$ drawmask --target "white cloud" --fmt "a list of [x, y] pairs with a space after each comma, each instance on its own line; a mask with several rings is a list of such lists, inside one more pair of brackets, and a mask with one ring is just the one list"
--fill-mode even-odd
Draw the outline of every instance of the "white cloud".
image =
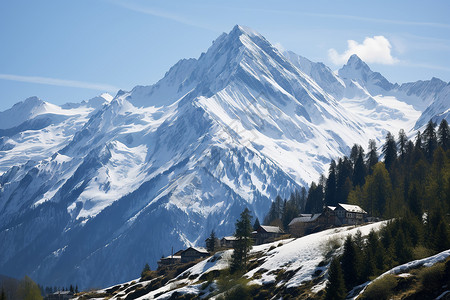
[[360, 44], [353, 40], [348, 40], [348, 49], [344, 53], [340, 54], [334, 49], [329, 49], [328, 52], [329, 57], [334, 64], [339, 65], [345, 64], [351, 55], [356, 54], [364, 61], [368, 63], [373, 63], [386, 64], [388, 65], [397, 63], [399, 60], [391, 55], [391, 49], [392, 47], [388, 39], [383, 36], [375, 36], [372, 38], [367, 36], [364, 41]]
[[32, 76], [26, 76], [7, 74], [0, 74], [0, 79], [7, 80], [32, 83], [50, 85], [59, 86], [80, 88], [111, 92], [116, 92], [120, 89], [112, 85], [97, 83], [91, 83], [79, 81], [71, 80], [59, 79], [46, 77]]

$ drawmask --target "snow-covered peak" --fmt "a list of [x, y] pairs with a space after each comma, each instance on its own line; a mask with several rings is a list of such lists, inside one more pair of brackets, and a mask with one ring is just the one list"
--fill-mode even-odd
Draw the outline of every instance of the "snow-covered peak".
[[430, 80], [423, 81], [421, 80], [414, 82], [410, 82], [402, 84], [398, 87], [398, 92], [403, 93], [405, 101], [406, 102], [414, 106], [417, 110], [423, 111], [437, 98], [439, 93], [447, 86], [447, 83], [437, 78], [434, 77]]
[[67, 103], [62, 105], [61, 108], [64, 109], [73, 109], [83, 107], [89, 109], [98, 109], [102, 107], [104, 105], [109, 103], [113, 100], [113, 96], [107, 93], [104, 93], [100, 95], [92, 98], [88, 100], [85, 100], [80, 103]]
[[347, 63], [348, 66], [352, 66], [356, 68], [364, 68], [368, 70], [370, 70], [370, 69], [366, 63], [360, 59], [358, 55], [356, 54], [354, 54], [350, 56], [347, 62]]
[[[7, 230], [0, 232], [1, 239], [10, 241], [0, 251], [0, 273], [8, 273], [12, 266], [22, 274], [31, 274], [40, 282], [64, 285], [75, 280], [82, 286], [104, 285], [133, 277], [145, 261], [154, 262], [172, 247], [199, 246], [213, 228], [218, 235], [229, 235], [240, 212], [247, 206], [260, 220], [276, 196], [288, 197], [290, 192], [318, 178], [325, 171], [330, 159], [348, 154], [353, 143], [364, 145], [370, 137], [381, 140], [387, 130], [411, 129], [421, 113], [401, 101], [405, 92], [399, 93], [399, 98], [377, 92], [387, 92], [379, 86], [385, 79], [356, 57], [352, 58], [342, 71], [348, 71], [350, 79], [340, 78], [322, 63], [315, 63], [299, 56], [283, 54], [259, 34], [244, 26], [235, 26], [231, 32], [222, 34], [199, 59], [183, 59], [173, 66], [160, 81], [150, 86], [138, 86], [129, 92], [119, 91], [114, 98], [103, 95], [71, 107], [61, 107], [29, 99], [30, 107], [45, 108], [38, 117], [5, 133], [0, 140], [0, 199], [0, 227]], [[37, 239], [42, 246], [37, 256], [33, 250]], [[134, 249], [135, 261], [129, 263], [129, 249]], [[106, 259], [115, 261], [100, 273]], [[19, 213], [24, 224], [18, 227], [16, 217]], [[442, 94], [442, 103], [448, 103], [448, 95]], [[98, 110], [87, 106], [104, 103]], [[337, 97], [343, 88], [345, 97]]]
[[20, 107], [24, 109], [29, 108], [34, 108], [44, 104], [45, 102], [43, 101], [39, 98], [35, 96], [31, 97], [30, 97], [21, 102], [17, 103], [16, 106], [17, 104], [21, 105], [22, 103], [22, 107]]
[[262, 37], [258, 32], [249, 27], [241, 25], [235, 25], [230, 34], [236, 33], [240, 34], [244, 34], [248, 36], [258, 37]]
[[46, 103], [37, 97], [30, 97], [23, 101], [17, 103], [11, 108], [0, 113], [0, 129], [5, 129], [14, 127], [35, 116], [45, 111], [46, 107]]
[[104, 93], [99, 96], [92, 98], [87, 101], [86, 102], [87, 106], [90, 107], [97, 109], [101, 107], [106, 104], [110, 103], [113, 99], [113, 98], [114, 97], [107, 93]]
[[376, 95], [381, 94], [394, 88], [395, 86], [379, 73], [377, 72], [373, 72], [367, 64], [363, 61], [354, 53], [349, 59], [347, 63], [338, 71], [339, 76], [348, 82], [355, 81], [362, 87], [368, 90], [372, 94]]
[[122, 97], [137, 107], [157, 107], [170, 105], [186, 96], [191, 99], [201, 96], [210, 96], [223, 89], [232, 82], [238, 80], [250, 80], [267, 75], [266, 77], [273, 77], [269, 74], [272, 70], [280, 72], [279, 67], [295, 73], [294, 68], [282, 54], [257, 32], [247, 27], [236, 25], [228, 34], [224, 33], [213, 42], [210, 48], [197, 59], [181, 60], [169, 70], [161, 80], [154, 85], [148, 86], [137, 86], [130, 92], [119, 93], [116, 97]]
[[372, 71], [367, 64], [360, 59], [356, 54], [353, 54], [349, 59], [345, 65], [338, 71], [339, 76], [346, 79], [357, 79], [355, 80], [361, 79], [366, 82], [368, 78], [373, 72]]
[[413, 129], [420, 129], [426, 125], [429, 120], [431, 120], [435, 123], [439, 124], [443, 119], [450, 120], [450, 109], [449, 105], [450, 95], [450, 83], [447, 83], [439, 92], [435, 93], [435, 98], [423, 113], [421, 117], [417, 121]]
[[104, 93], [99, 96], [99, 97], [103, 98], [105, 101], [110, 102], [111, 102], [114, 97], [108, 93]]

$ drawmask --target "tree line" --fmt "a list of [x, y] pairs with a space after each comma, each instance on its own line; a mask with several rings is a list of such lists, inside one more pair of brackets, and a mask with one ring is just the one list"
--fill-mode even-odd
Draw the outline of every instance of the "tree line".
[[438, 126], [431, 121], [427, 123], [425, 130], [417, 133], [413, 139], [408, 139], [404, 130], [400, 130], [396, 138], [392, 133], [387, 132], [380, 154], [375, 140], [369, 140], [367, 154], [361, 145], [355, 144], [351, 149], [350, 155], [331, 161], [328, 172], [328, 176], [322, 175], [317, 183], [312, 181], [307, 193], [304, 189], [300, 192], [294, 191], [289, 198], [284, 200], [277, 196], [264, 220], [265, 224], [282, 226], [286, 230], [290, 221], [300, 213], [321, 213], [324, 206], [336, 206], [338, 202], [359, 205], [372, 216], [391, 220], [378, 232], [372, 231], [365, 239], [359, 233], [354, 237], [348, 236], [343, 246], [343, 254], [332, 259], [329, 269], [329, 281], [326, 288], [325, 299], [344, 299], [348, 292], [354, 287], [376, 277], [395, 266], [414, 260], [430, 256], [450, 248], [450, 131], [448, 123], [444, 118]]
[[444, 118], [438, 127], [430, 120], [424, 131], [418, 132], [414, 139], [409, 140], [404, 130], [399, 131], [397, 139], [392, 133], [388, 132], [379, 154], [375, 140], [369, 140], [366, 154], [362, 146], [355, 144], [351, 149], [350, 155], [331, 161], [328, 172], [328, 176], [322, 175], [317, 182], [312, 182], [307, 192], [303, 187], [301, 192], [294, 191], [289, 198], [284, 200], [279, 196], [274, 200], [264, 220], [264, 224], [278, 225], [286, 230], [290, 221], [300, 213], [320, 213], [325, 205], [330, 206], [336, 206], [338, 202], [359, 205], [373, 217], [388, 218], [396, 217], [407, 211], [417, 216], [421, 216], [425, 212], [438, 211], [449, 212], [450, 204], [450, 174], [449, 169], [450, 151], [450, 132], [448, 123]]

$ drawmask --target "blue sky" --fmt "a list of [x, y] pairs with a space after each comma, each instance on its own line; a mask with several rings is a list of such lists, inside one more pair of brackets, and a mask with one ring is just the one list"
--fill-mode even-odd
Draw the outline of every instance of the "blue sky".
[[31, 96], [37, 96], [44, 100], [57, 104], [82, 101], [107, 91], [114, 95], [118, 89], [130, 90], [136, 85], [150, 85], [162, 78], [167, 70], [180, 59], [200, 56], [222, 32], [229, 32], [236, 23], [255, 29], [273, 43], [313, 60], [323, 62], [333, 69], [338, 69], [349, 55], [355, 52], [360, 53], [372, 69], [380, 72], [392, 82], [404, 82], [429, 79], [434, 76], [450, 82], [450, 1], [225, 1], [88, 0], [67, 1], [55, 0], [35, 0], [0, 1], [0, 111], [7, 109], [17, 102]]

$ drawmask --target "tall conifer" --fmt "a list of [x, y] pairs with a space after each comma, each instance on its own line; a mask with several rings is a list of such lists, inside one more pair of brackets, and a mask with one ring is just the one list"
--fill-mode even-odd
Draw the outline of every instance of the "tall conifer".
[[325, 300], [336, 300], [345, 299], [346, 295], [345, 284], [343, 275], [339, 260], [335, 257], [330, 264], [329, 271], [329, 275], [328, 280], [325, 291]]
[[445, 151], [449, 149], [450, 149], [450, 129], [448, 123], [445, 119], [443, 119], [440, 124], [437, 133], [439, 147], [440, 145], [443, 149]]
[[247, 260], [248, 254], [251, 248], [252, 242], [251, 235], [252, 231], [252, 227], [251, 222], [252, 217], [249, 210], [246, 207], [241, 214], [240, 219], [236, 221], [236, 227], [234, 236], [236, 237], [233, 248], [232, 260], [230, 270], [233, 273], [237, 271], [246, 271]]

